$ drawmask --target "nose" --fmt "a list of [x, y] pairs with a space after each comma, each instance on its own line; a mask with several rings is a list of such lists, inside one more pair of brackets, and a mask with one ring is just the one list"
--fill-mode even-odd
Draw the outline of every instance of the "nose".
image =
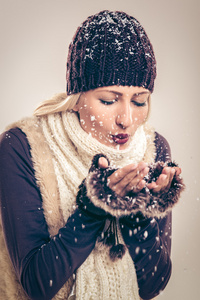
[[132, 111], [130, 105], [130, 103], [124, 103], [119, 109], [119, 110], [116, 117], [116, 124], [121, 127], [123, 128], [127, 128], [132, 125]]

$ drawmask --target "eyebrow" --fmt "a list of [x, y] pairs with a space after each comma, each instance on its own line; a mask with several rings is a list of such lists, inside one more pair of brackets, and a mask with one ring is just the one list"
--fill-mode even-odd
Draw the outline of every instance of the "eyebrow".
[[[102, 91], [97, 91], [98, 93], [103, 92], [108, 92], [113, 93], [120, 96], [123, 96], [123, 93], [118, 92], [113, 90], [100, 90]], [[144, 91], [142, 92], [134, 93], [132, 96], [132, 97], [137, 95], [148, 94], [150, 93], [148, 91]]]

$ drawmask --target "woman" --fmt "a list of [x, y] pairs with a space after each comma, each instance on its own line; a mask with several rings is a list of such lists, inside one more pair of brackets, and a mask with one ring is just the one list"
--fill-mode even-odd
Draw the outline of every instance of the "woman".
[[165, 139], [146, 124], [150, 107], [150, 96], [153, 91], [156, 74], [156, 63], [152, 46], [143, 28], [137, 20], [123, 12], [103, 11], [88, 18], [78, 29], [69, 48], [67, 67], [67, 94], [61, 94], [48, 101], [42, 103], [35, 111], [35, 117], [26, 119], [11, 125], [1, 137], [0, 155], [1, 209], [2, 224], [1, 237], [1, 281], [0, 294], [3, 299], [138, 299], [151, 299], [164, 289], [170, 277], [171, 271], [170, 249], [171, 245], [171, 209], [178, 200], [183, 187], [180, 176], [181, 170], [176, 164], [171, 162], [169, 145]]

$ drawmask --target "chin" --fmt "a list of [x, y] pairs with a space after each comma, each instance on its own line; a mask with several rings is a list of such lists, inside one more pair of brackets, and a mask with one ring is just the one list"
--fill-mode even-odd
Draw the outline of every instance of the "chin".
[[110, 144], [110, 148], [111, 147], [117, 150], [125, 150], [129, 145], [129, 143], [123, 144], [119, 144], [113, 143], [115, 144]]

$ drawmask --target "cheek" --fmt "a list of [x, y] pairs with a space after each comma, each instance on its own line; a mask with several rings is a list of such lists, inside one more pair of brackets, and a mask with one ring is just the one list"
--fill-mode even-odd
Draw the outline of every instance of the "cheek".
[[110, 116], [105, 110], [93, 109], [93, 107], [87, 107], [89, 106], [85, 107], [82, 107], [82, 108], [79, 112], [81, 126], [85, 131], [93, 133], [93, 134], [99, 132], [103, 131], [105, 126], [107, 126], [110, 122], [111, 117]]
[[140, 108], [134, 111], [133, 114], [133, 121], [138, 125], [142, 124], [147, 119], [148, 113], [148, 107], [144, 107], [146, 108], [141, 108], [143, 109]]
[[114, 117], [113, 115], [108, 108], [104, 107], [102, 110], [102, 107], [98, 107], [100, 108], [95, 110], [96, 111], [92, 111], [89, 113], [93, 115], [88, 118], [95, 123], [95, 126], [99, 128], [106, 127], [106, 128], [109, 127], [110, 124], [112, 124]]

